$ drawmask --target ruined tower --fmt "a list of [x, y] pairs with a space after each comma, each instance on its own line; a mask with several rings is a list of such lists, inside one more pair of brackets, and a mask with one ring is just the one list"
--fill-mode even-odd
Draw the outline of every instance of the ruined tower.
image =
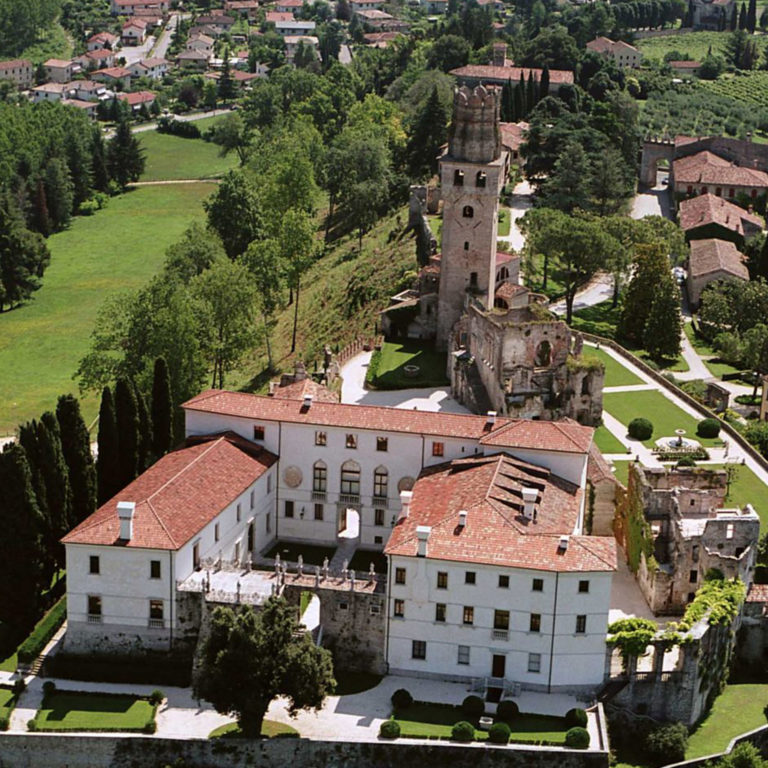
[[468, 295], [472, 296], [486, 308], [493, 308], [499, 195], [504, 185], [507, 171], [507, 155], [501, 148], [499, 127], [501, 95], [499, 91], [479, 86], [473, 89], [463, 87], [455, 92], [453, 118], [447, 151], [440, 160], [440, 172], [443, 208], [442, 252], [439, 290], [437, 343], [442, 350], [450, 346], [448, 342], [452, 329], [464, 310]]

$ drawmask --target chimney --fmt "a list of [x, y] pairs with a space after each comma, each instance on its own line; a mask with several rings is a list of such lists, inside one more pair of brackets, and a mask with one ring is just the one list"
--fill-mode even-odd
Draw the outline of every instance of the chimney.
[[311, 394], [305, 394], [303, 398], [303, 407], [306, 411], [307, 410], [311, 407], [313, 400], [313, 395]]
[[420, 557], [427, 557], [427, 547], [428, 541], [431, 531], [431, 526], [418, 526], [416, 530], [418, 545], [417, 555]]
[[567, 550], [569, 542], [569, 535], [564, 535], [560, 537], [559, 543], [558, 550], [564, 553]]
[[523, 514], [526, 519], [534, 519], [534, 507], [538, 497], [538, 488], [529, 488], [525, 487], [522, 489], [523, 507]]
[[504, 67], [506, 63], [507, 47], [506, 43], [495, 43], [493, 46], [493, 66], [500, 67]]
[[407, 491], [405, 490], [400, 492], [400, 498], [401, 506], [400, 519], [407, 519], [409, 516], [410, 507], [413, 495], [412, 491]]
[[119, 536], [120, 540], [129, 541], [132, 539], [133, 527], [133, 520], [135, 509], [135, 502], [124, 501], [117, 504], [117, 513], [120, 524], [120, 532]]
[[496, 421], [497, 412], [495, 411], [491, 410], [487, 412], [487, 424], [492, 425], [494, 425]]
[[459, 519], [458, 526], [462, 528], [466, 526], [467, 522], [467, 510], [459, 510]]

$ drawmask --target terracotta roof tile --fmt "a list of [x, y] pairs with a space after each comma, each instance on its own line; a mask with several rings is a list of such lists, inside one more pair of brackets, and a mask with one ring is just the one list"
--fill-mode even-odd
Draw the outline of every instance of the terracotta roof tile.
[[689, 271], [692, 276], [700, 276], [722, 271], [729, 273], [744, 280], [749, 280], [749, 275], [744, 255], [739, 252], [733, 242], [717, 239], [703, 239], [701, 240], [693, 240], [690, 244]]
[[744, 232], [743, 222], [747, 222], [760, 229], [763, 229], [763, 222], [760, 217], [720, 197], [709, 193], [681, 201], [679, 207], [679, 215], [680, 225], [683, 230], [688, 230], [710, 224], [717, 224], [732, 230], [743, 236]]
[[590, 446], [587, 468], [587, 474], [588, 480], [594, 484], [605, 481], [609, 481], [617, 485], [621, 485], [613, 472], [610, 464], [605, 460], [596, 443], [594, 443]]
[[528, 122], [523, 122], [513, 123], [507, 122], [501, 122], [499, 126], [502, 144], [507, 147], [514, 150], [518, 149], [525, 140], [525, 132], [530, 127]]
[[706, 150], [695, 154], [675, 160], [673, 164], [673, 175], [675, 183], [686, 184], [714, 184], [763, 188], [768, 187], [768, 176], [765, 172], [735, 165], [713, 153]]
[[330, 403], [339, 403], [339, 396], [325, 386], [316, 382], [308, 378], [281, 387], [276, 387], [271, 394], [272, 398], [295, 400], [302, 400], [307, 395], [312, 395], [313, 399], [313, 403], [321, 402]]
[[[535, 81], [540, 81], [542, 69], [532, 68], [524, 68], [512, 66], [504, 67], [489, 65], [467, 65], [450, 71], [451, 74], [459, 78], [468, 78], [505, 83], [511, 79], [514, 84], [519, 81], [521, 73], [526, 81], [532, 72]], [[550, 84], [573, 84], [573, 72], [560, 70], [550, 70]]]
[[768, 603], [768, 584], [760, 584], [752, 583], [747, 593], [746, 602], [751, 603]]
[[[173, 550], [180, 548], [240, 495], [278, 459], [275, 455], [236, 436], [228, 435], [200, 438], [194, 444], [167, 454], [63, 538], [64, 543], [107, 545]], [[133, 537], [129, 542], [119, 540], [120, 527], [116, 509], [117, 502], [135, 501]]]

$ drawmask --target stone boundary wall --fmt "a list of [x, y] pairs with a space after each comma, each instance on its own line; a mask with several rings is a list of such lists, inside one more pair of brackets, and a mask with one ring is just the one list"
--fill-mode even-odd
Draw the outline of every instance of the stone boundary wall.
[[54, 734], [0, 734], [0, 768], [155, 768], [163, 768], [180, 759], [184, 768], [284, 768], [291, 765], [330, 768], [400, 768], [417, 764], [422, 768], [508, 768], [549, 768], [556, 764], [558, 768], [609, 768], [608, 751], [587, 751], [530, 747], [461, 746], [420, 741], [376, 742], [328, 742], [303, 739], [279, 738], [261, 741], [215, 740], [178, 740], [144, 736], [132, 737], [108, 735]]
[[707, 756], [664, 766], [661, 768], [702, 768], [706, 763], [720, 759], [730, 754], [737, 745], [743, 742], [750, 742], [765, 756], [768, 751], [768, 725], [767, 725], [739, 735], [733, 738], [724, 752], [712, 754]]
[[727, 433], [729, 437], [739, 444], [764, 470], [768, 471], [768, 461], [734, 428], [714, 412], [704, 406], [677, 386], [673, 384], [640, 359], [613, 340], [582, 331], [584, 339], [610, 348], [639, 368], [661, 385], [684, 401], [698, 412], [704, 418], [715, 418], [720, 424], [721, 430]]

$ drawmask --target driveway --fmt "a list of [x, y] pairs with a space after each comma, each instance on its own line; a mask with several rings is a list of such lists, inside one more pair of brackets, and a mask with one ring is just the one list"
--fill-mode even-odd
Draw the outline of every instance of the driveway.
[[[613, 275], [606, 273], [599, 273], [582, 289], [575, 296], [573, 309], [575, 311], [589, 307], [611, 299], [613, 295]], [[560, 316], [566, 315], [566, 304], [563, 299], [549, 306], [550, 311]]]
[[533, 206], [533, 189], [528, 181], [521, 181], [514, 188], [512, 198], [509, 205], [510, 217], [510, 234], [504, 238], [500, 238], [509, 243], [512, 249], [519, 252], [525, 246], [525, 239], [516, 224], [517, 220], [523, 216]]
[[665, 172], [658, 172], [656, 185], [650, 188], [642, 186], [638, 186], [638, 192], [634, 198], [632, 206], [631, 217], [637, 219], [652, 215], [657, 215], [672, 219], [672, 214], [668, 186], [669, 174]]

